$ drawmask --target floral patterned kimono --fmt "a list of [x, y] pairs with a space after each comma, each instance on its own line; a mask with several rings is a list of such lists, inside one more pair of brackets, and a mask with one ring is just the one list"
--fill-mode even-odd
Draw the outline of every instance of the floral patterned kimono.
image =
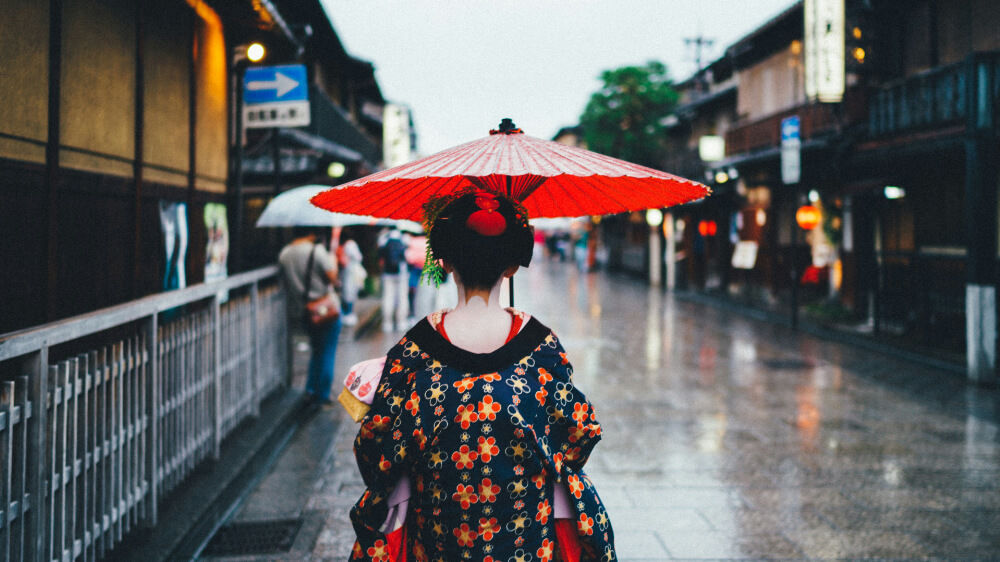
[[516, 335], [500, 348], [488, 354], [475, 354], [454, 346], [435, 329], [440, 312], [421, 321], [389, 352], [375, 398], [361, 425], [355, 444], [356, 460], [368, 488], [350, 513], [358, 537], [351, 560], [391, 561], [386, 536], [379, 530], [389, 513], [388, 501], [399, 479], [409, 476], [411, 494], [405, 525], [406, 561], [546, 562], [558, 559], [553, 501], [554, 485], [566, 486], [582, 560], [616, 560], [609, 517], [583, 467], [602, 432], [591, 405], [572, 381], [572, 367], [554, 333], [532, 317]]

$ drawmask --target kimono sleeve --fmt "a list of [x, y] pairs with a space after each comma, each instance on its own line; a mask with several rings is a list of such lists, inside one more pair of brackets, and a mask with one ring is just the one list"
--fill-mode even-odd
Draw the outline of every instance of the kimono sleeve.
[[547, 431], [548, 443], [551, 448], [551, 458], [561, 480], [570, 473], [579, 473], [587, 461], [594, 447], [601, 439], [601, 429], [592, 406], [582, 391], [573, 384], [573, 369], [561, 347], [557, 346], [554, 353], [545, 355], [551, 361], [545, 361], [539, 368], [539, 380], [543, 382], [542, 391], [546, 398], [544, 406], [548, 424]]
[[370, 409], [361, 421], [354, 448], [357, 464], [368, 488], [379, 488], [394, 484], [402, 475], [407, 474], [414, 463], [423, 440], [418, 438], [423, 434], [419, 421], [419, 398], [414, 387], [416, 370], [406, 368], [398, 361], [390, 361], [385, 366], [382, 377]]
[[388, 500], [399, 481], [409, 475], [425, 443], [419, 417], [419, 398], [414, 389], [416, 369], [406, 366], [401, 359], [390, 353], [370, 409], [362, 420], [354, 445], [356, 461], [367, 489], [355, 508], [352, 518], [369, 530], [376, 530], [383, 523], [388, 512]]

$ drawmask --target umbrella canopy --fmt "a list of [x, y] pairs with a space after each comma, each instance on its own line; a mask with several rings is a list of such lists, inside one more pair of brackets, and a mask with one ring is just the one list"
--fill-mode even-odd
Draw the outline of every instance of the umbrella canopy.
[[311, 199], [318, 194], [332, 188], [322, 185], [307, 185], [288, 190], [279, 194], [266, 207], [256, 224], [257, 227], [279, 227], [302, 226], [333, 227], [355, 225], [393, 225], [395, 221], [351, 214], [333, 213], [320, 209], [310, 203]]
[[422, 204], [432, 197], [446, 194], [471, 185], [507, 195], [522, 202], [531, 218], [601, 215], [676, 205], [705, 197], [711, 192], [706, 186], [677, 176], [578, 148], [525, 135], [505, 118], [499, 131], [492, 131], [489, 137], [463, 144], [422, 159], [373, 174], [342, 185], [339, 189], [324, 192], [311, 199], [314, 205], [334, 212], [364, 214], [397, 219], [422, 220]]
[[589, 217], [563, 217], [559, 218], [533, 218], [528, 221], [537, 230], [570, 230], [575, 222], [582, 221], [589, 221]]

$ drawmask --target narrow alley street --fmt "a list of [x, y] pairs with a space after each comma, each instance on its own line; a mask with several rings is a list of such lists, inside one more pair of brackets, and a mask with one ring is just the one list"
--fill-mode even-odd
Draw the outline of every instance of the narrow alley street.
[[[540, 261], [515, 277], [516, 304], [552, 328], [562, 341], [575, 368], [575, 383], [591, 398], [605, 432], [587, 468], [612, 517], [620, 560], [733, 559], [1000, 559], [1000, 433], [997, 426], [998, 390], [970, 387], [961, 376], [890, 356], [820, 339], [730, 312], [674, 298], [635, 279], [576, 271], [571, 265]], [[347, 513], [364, 489], [350, 450], [357, 427], [338, 406], [319, 413], [297, 433], [277, 463], [236, 514], [235, 522], [298, 518], [304, 521], [288, 553], [239, 558], [203, 556], [202, 560], [346, 560], [354, 538]], [[351, 363], [384, 353], [399, 335], [373, 332], [357, 340], [345, 330], [338, 357], [336, 391]]]

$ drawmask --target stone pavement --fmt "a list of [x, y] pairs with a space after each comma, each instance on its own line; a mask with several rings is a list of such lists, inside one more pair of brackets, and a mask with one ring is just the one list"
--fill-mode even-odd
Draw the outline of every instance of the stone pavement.
[[[809, 336], [713, 307], [673, 298], [636, 280], [597, 273], [583, 274], [564, 264], [540, 263], [516, 275], [516, 303], [551, 327], [559, 335], [575, 368], [575, 381], [594, 403], [605, 434], [586, 468], [609, 510], [621, 560], [732, 559], [1000, 559], [1000, 443], [998, 390], [970, 387], [957, 375], [903, 359]], [[324, 410], [300, 430], [273, 469], [234, 517], [242, 522], [300, 516], [305, 521], [290, 552], [211, 561], [346, 560], [353, 538], [347, 511], [363, 490], [350, 447], [357, 428], [338, 408]], [[346, 330], [338, 357], [338, 387], [351, 363], [383, 353], [398, 336], [374, 333], [357, 340]]]

